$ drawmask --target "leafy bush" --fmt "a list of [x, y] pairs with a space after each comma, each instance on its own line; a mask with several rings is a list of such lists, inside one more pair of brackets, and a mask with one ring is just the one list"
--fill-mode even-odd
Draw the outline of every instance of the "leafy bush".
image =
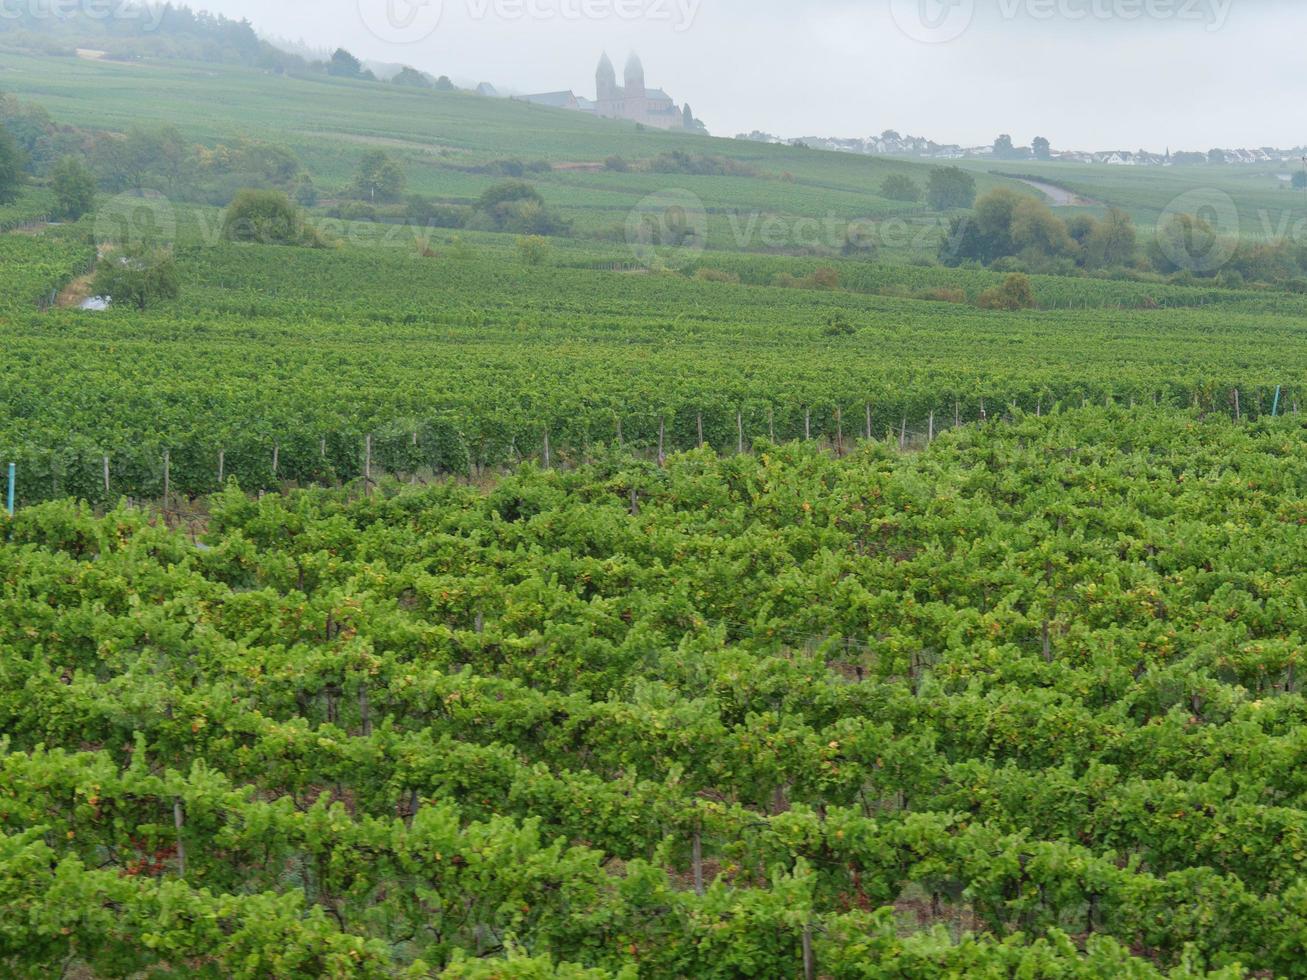
[[348, 196], [374, 203], [392, 203], [401, 200], [406, 184], [406, 178], [398, 163], [383, 151], [377, 150], [364, 155], [353, 180], [346, 192]]
[[462, 206], [443, 203], [424, 197], [416, 195], [409, 198], [406, 213], [406, 220], [413, 225], [428, 228], [463, 228], [472, 214], [472, 209]]
[[748, 165], [722, 156], [702, 154], [692, 154], [679, 150], [662, 154], [650, 162], [649, 169], [657, 173], [675, 173], [702, 176], [756, 176], [756, 170]]
[[891, 200], [913, 203], [921, 202], [922, 194], [922, 188], [908, 176], [903, 174], [891, 174], [883, 182], [881, 188], [881, 196]]
[[857, 333], [858, 328], [850, 322], [845, 314], [841, 312], [835, 312], [828, 317], [822, 331], [823, 335], [829, 337], [849, 336]]
[[977, 305], [983, 309], [1013, 311], [1031, 309], [1036, 305], [1032, 283], [1026, 275], [1017, 272], [1007, 276], [1002, 285], [985, 291], [978, 297]]
[[727, 271], [710, 267], [701, 267], [695, 272], [695, 277], [698, 281], [731, 284], [739, 284], [741, 280], [738, 275]]
[[543, 265], [548, 257], [550, 247], [547, 239], [537, 235], [519, 237], [517, 244], [517, 248], [519, 256], [523, 263], [528, 266], [538, 266]]
[[56, 200], [55, 217], [70, 220], [77, 220], [94, 208], [96, 189], [94, 175], [77, 159], [67, 156], [57, 164], [51, 176], [51, 184]]
[[226, 212], [222, 232], [225, 241], [290, 246], [325, 247], [325, 241], [304, 219], [298, 209], [282, 191], [246, 189], [240, 192]]
[[927, 202], [931, 209], [939, 211], [971, 207], [976, 197], [976, 179], [969, 173], [957, 167], [933, 169], [928, 179]]
[[109, 297], [117, 304], [130, 305], [141, 311], [164, 300], [174, 300], [180, 297], [180, 282], [172, 252], [137, 247], [106, 254], [99, 263], [92, 287], [94, 294]]
[[490, 187], [483, 193], [465, 227], [477, 231], [512, 232], [520, 234], [549, 236], [566, 234], [572, 228], [568, 221], [546, 208], [542, 196], [531, 185], [518, 181], [510, 181]]
[[786, 272], [778, 273], [774, 278], [771, 284], [783, 288], [823, 290], [831, 290], [838, 289], [840, 284], [839, 270], [829, 267], [823, 267], [815, 270], [807, 276], [799, 277]]

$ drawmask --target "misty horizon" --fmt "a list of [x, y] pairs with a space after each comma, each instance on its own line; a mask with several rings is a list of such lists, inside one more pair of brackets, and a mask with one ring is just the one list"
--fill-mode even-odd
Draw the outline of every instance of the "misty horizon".
[[593, 96], [595, 66], [603, 51], [619, 62], [634, 50], [643, 57], [650, 85], [664, 89], [722, 137], [758, 130], [789, 138], [808, 136], [860, 137], [891, 129], [947, 144], [986, 145], [1003, 132], [1024, 146], [1040, 135], [1065, 150], [1166, 150], [1302, 145], [1305, 137], [1291, 115], [1269, 109], [1307, 96], [1307, 83], [1293, 72], [1295, 39], [1307, 32], [1307, 12], [1279, 0], [891, 0], [868, 5], [826, 0], [797, 9], [769, 0], [746, 6], [739, 0], [432, 0], [285, 0], [274, 8], [255, 0], [207, 0], [201, 8], [249, 21], [261, 34], [321, 49], [344, 47], [365, 60], [399, 63], [468, 83], [489, 82], [506, 93], [566, 91]]

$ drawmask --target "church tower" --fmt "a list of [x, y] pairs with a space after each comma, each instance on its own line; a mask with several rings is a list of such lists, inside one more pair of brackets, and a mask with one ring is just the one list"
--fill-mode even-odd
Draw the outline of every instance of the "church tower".
[[646, 94], [645, 81], [645, 75], [642, 63], [638, 55], [632, 52], [625, 68], [625, 93], [628, 99], [644, 99]]
[[614, 65], [605, 52], [601, 58], [596, 74], [597, 86], [597, 99], [600, 104], [611, 103], [617, 100], [619, 96]]

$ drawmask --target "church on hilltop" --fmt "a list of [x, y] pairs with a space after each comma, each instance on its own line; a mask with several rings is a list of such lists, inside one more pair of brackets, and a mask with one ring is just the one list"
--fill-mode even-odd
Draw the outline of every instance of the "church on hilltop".
[[644, 69], [640, 59], [634, 52], [625, 64], [624, 85], [618, 86], [614, 65], [605, 52], [600, 60], [596, 75], [596, 99], [592, 101], [568, 91], [523, 96], [523, 100], [535, 104], [591, 113], [602, 118], [621, 119], [660, 129], [706, 132], [704, 125], [696, 120], [689, 106], [679, 107], [669, 94], [661, 89], [651, 89], [646, 86]]

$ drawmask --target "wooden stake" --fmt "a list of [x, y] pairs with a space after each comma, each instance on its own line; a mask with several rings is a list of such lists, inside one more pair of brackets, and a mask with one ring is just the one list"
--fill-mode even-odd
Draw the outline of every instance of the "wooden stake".
[[367, 434], [365, 438], [365, 464], [364, 468], [365, 490], [365, 494], [370, 495], [372, 490], [372, 434]]
[[702, 852], [702, 837], [700, 827], [696, 825], [692, 837], [692, 860], [694, 887], [696, 895], [702, 897], [705, 893]]
[[906, 416], [904, 416], [902, 420], [901, 431], [900, 429], [899, 446], [901, 450], [906, 447]]
[[873, 429], [872, 410], [871, 406], [868, 402], [865, 407], [866, 435], [867, 440], [870, 441], [873, 437]]
[[933, 444], [934, 434], [934, 424], [935, 414], [933, 410], [929, 414], [928, 431], [928, 445]]
[[1240, 394], [1237, 388], [1233, 392], [1235, 412], [1235, 417], [1236, 421], [1241, 420], [1241, 413]]
[[111, 491], [110, 486], [110, 459], [106, 454], [103, 458], [103, 473], [104, 491], [107, 499]]
[[811, 439], [811, 412], [810, 408], [805, 408], [804, 437], [806, 441]]
[[551, 468], [551, 452], [549, 432], [548, 427], [545, 427], [543, 441], [543, 464], [546, 469]]
[[170, 450], [164, 450], [163, 458], [164, 462], [163, 509], [167, 512], [170, 493]]
[[619, 448], [624, 448], [624, 442], [622, 420], [620, 416], [616, 416], [616, 434]]
[[365, 738], [372, 734], [372, 726], [370, 716], [370, 706], [368, 692], [366, 685], [360, 686], [359, 697], [359, 704], [361, 719], [362, 733]]
[[843, 441], [842, 418], [842, 408], [837, 405], [836, 410], [837, 436], [836, 447], [837, 456], [843, 456], [844, 452]]
[[275, 479], [278, 474], [279, 470], [279, 443], [274, 443], [274, 448], [272, 464], [272, 473]]
[[817, 970], [813, 944], [813, 931], [810, 919], [804, 926], [802, 934], [802, 949], [804, 980], [817, 980]]
[[218, 485], [220, 489], [223, 485], [225, 473], [225, 449], [220, 448], [218, 456]]
[[665, 418], [660, 415], [659, 426], [658, 449], [658, 465], [661, 467], [665, 465]]
[[702, 413], [701, 412], [697, 414], [697, 418], [698, 448], [701, 449], [704, 447], [704, 437]]
[[742, 413], [737, 410], [737, 452], [742, 455], [744, 452], [744, 434], [742, 418]]
[[176, 833], [176, 851], [178, 866], [178, 877], [184, 879], [186, 875], [186, 857], [184, 844], [182, 836], [184, 827], [184, 812], [180, 798], [174, 798], [173, 809], [174, 822]]
[[774, 425], [774, 407], [769, 404], [768, 411], [769, 440], [774, 443], [776, 439]]

